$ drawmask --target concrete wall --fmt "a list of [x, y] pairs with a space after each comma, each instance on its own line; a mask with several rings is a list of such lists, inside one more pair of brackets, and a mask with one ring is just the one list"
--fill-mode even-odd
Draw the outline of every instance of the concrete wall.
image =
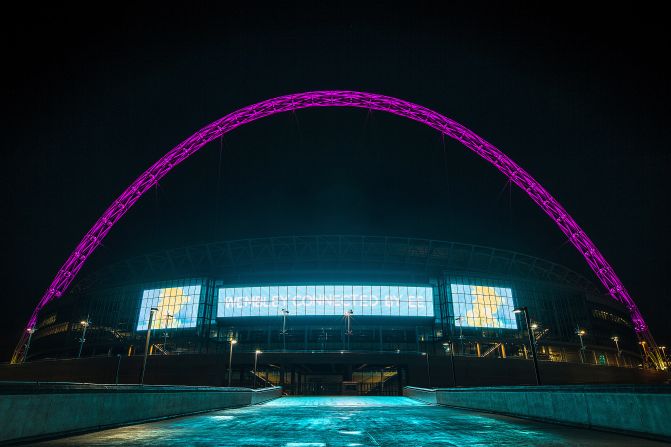
[[423, 388], [411, 387], [404, 387], [403, 391], [403, 395], [410, 398], [431, 404], [437, 404], [437, 395], [436, 390]]
[[[448, 356], [429, 355], [431, 383], [428, 379], [426, 357], [415, 353], [333, 353], [316, 354], [288, 352], [284, 353], [264, 353], [259, 360], [260, 370], [269, 364], [282, 365], [289, 371], [294, 364], [348, 364], [354, 367], [365, 363], [373, 365], [399, 365], [407, 374], [407, 385], [430, 388], [454, 386], [453, 370], [457, 386], [535, 385], [534, 365], [530, 360], [468, 357], [456, 356], [452, 367], [452, 359]], [[117, 367], [119, 365], [119, 383], [138, 384], [142, 362], [142, 356], [122, 356], [119, 363], [117, 357], [96, 357], [32, 361], [18, 365], [0, 364], [0, 380], [57, 381], [100, 383], [114, 383]], [[211, 386], [227, 386], [228, 352], [224, 355], [155, 355], [148, 358], [145, 384], [169, 384]], [[540, 370], [543, 384], [639, 383], [648, 384], [663, 383], [671, 378], [668, 372], [631, 368], [546, 362], [540, 362]], [[232, 378], [232, 384], [246, 386], [252, 383], [239, 383], [239, 370], [252, 371], [254, 362], [254, 353], [236, 352], [233, 359], [234, 372]]]
[[[562, 424], [620, 432], [671, 441], [671, 386], [536, 386], [534, 387], [517, 387], [442, 389], [433, 390], [436, 402], [442, 405], [503, 414]], [[406, 387], [403, 395], [424, 401], [430, 400], [431, 390]]]
[[0, 385], [0, 443], [28, 440], [87, 431], [200, 412], [255, 404], [279, 397], [282, 393], [280, 388], [259, 389], [162, 386], [145, 386], [38, 383], [5, 383]]

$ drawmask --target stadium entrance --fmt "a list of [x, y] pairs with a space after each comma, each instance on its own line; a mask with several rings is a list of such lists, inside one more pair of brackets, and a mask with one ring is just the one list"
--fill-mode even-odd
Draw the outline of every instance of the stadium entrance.
[[402, 388], [405, 384], [403, 379], [405, 375], [401, 368], [394, 365], [382, 366], [335, 364], [295, 364], [286, 369], [278, 365], [270, 365], [262, 371], [257, 371], [256, 382], [259, 386], [282, 386], [286, 393], [292, 395], [345, 395], [394, 396], [402, 394]]

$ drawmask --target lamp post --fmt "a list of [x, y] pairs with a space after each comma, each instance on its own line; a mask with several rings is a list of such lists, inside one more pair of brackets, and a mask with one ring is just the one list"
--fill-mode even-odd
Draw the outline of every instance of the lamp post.
[[426, 360], [427, 371], [428, 383], [428, 388], [431, 388], [431, 378], [430, 371], [429, 356], [428, 352], [422, 352], [422, 355], [425, 356]]
[[23, 364], [26, 360], [28, 351], [30, 347], [32, 336], [35, 331], [34, 327], [32, 327], [27, 329], [28, 335], [28, 339], [24, 347], [22, 362]]
[[80, 322], [80, 323], [83, 327], [83, 330], [81, 338], [79, 339], [80, 345], [77, 358], [80, 358], [82, 353], [84, 343], [86, 342], [85, 338], [88, 326], [90, 325], [89, 317], [87, 314], [87, 319]]
[[448, 343], [443, 343], [443, 346], [445, 346], [449, 347], [450, 351], [451, 359], [451, 365], [453, 381], [453, 385], [455, 388], [457, 384], [456, 377], [455, 365], [454, 348], [455, 346], [453, 340], [449, 340], [451, 341]]
[[662, 352], [662, 358], [664, 362], [665, 367], [667, 366], [668, 362], [665, 351], [666, 347], [667, 346], [659, 346], [659, 348]]
[[150, 310], [150, 312], [147, 330], [145, 344], [144, 356], [143, 361], [141, 372], [140, 383], [142, 385], [144, 384], [144, 380], [146, 368], [147, 359], [149, 348], [151, 332], [152, 327], [155, 313], [158, 311], [158, 308], [152, 307]]
[[283, 319], [283, 324], [281, 334], [283, 337], [283, 350], [286, 351], [286, 336], [287, 332], [286, 327], [286, 322], [287, 316], [289, 313], [289, 311], [283, 308], [280, 312], [282, 313]]
[[575, 332], [576, 335], [578, 335], [580, 342], [581, 347], [580, 350], [580, 355], [581, 363], [584, 363], [585, 361], [584, 355], [585, 347], [583, 340], [583, 336], [586, 335], [586, 331], [583, 329], [577, 328]]
[[456, 318], [455, 319], [455, 325], [458, 320], [459, 324], [459, 327], [460, 331], [459, 335], [460, 343], [460, 349], [461, 349], [460, 353], [463, 357], [464, 351], [464, 346], [463, 339], [464, 341], [463, 332], [463, 326], [461, 322], [463, 318], [464, 317], [460, 316]]
[[255, 351], [254, 366], [254, 377], [253, 388], [256, 388], [257, 376], [257, 369], [258, 355], [263, 353], [262, 352], [262, 351], [258, 349]]
[[118, 385], [119, 381], [119, 379], [120, 365], [122, 356], [121, 354], [117, 354], [117, 366], [115, 376], [115, 385]]
[[541, 385], [541, 382], [538, 364], [535, 344], [535, 340], [533, 338], [531, 324], [527, 306], [525, 306], [514, 308], [513, 312], [517, 314], [522, 313], [524, 314], [526, 324], [527, 328], [527, 332], [532, 353], [532, 357], [533, 361], [536, 380], [537, 385]]
[[167, 313], [166, 316], [166, 320], [164, 330], [164, 341], [163, 346], [164, 354], [167, 355], [167, 340], [168, 334], [167, 330], [169, 326], [169, 320], [173, 318], [172, 314]]
[[613, 340], [615, 344], [617, 352], [616, 358], [616, 362], [618, 367], [620, 366], [620, 364], [619, 360], [621, 355], [621, 351], [619, 347], [619, 336], [614, 336], [610, 339]]
[[352, 334], [351, 325], [351, 320], [353, 312], [352, 308], [349, 310], [345, 312], [345, 317], [347, 321], [347, 329], [346, 333], [347, 337], [347, 349], [349, 352], [350, 348], [350, 339]]
[[232, 338], [231, 338], [230, 342], [229, 359], [228, 380], [228, 387], [232, 386], [231, 385], [232, 373], [232, 363], [233, 347], [237, 342], [238, 341]]

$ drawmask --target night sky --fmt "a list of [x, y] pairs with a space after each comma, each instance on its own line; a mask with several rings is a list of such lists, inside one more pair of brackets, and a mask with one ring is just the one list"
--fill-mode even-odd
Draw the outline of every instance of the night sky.
[[[612, 4], [590, 10], [561, 2], [563, 9], [547, 10], [521, 4], [450, 3], [441, 7], [411, 2], [399, 7], [382, 3], [282, 4], [248, 6], [226, 2], [187, 2], [179, 8], [156, 2], [139, 5], [110, 4], [110, 10], [33, 5], [3, 12], [3, 196], [2, 231], [4, 254], [0, 359], [7, 361], [30, 312], [64, 260], [91, 225], [124, 188], [159, 157], [202, 126], [238, 108], [277, 95], [319, 89], [363, 90], [399, 97], [430, 107], [465, 125], [504, 151], [537, 178], [578, 221], [612, 264], [643, 312], [658, 343], [671, 343], [668, 309], [671, 256], [669, 177], [670, 173], [669, 118], [668, 25], [660, 11], [611, 10]], [[312, 109], [267, 118], [237, 130], [206, 147], [171, 173], [118, 224], [81, 273], [139, 253], [207, 241], [264, 236], [337, 233], [423, 237], [487, 245], [527, 253], [565, 264], [596, 281], [584, 262], [546, 215], [492, 167], [464, 147], [419, 124], [380, 112], [350, 109]]]

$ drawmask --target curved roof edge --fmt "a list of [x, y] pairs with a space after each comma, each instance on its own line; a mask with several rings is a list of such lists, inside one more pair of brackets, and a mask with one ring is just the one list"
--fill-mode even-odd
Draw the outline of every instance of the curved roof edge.
[[401, 269], [418, 273], [432, 273], [444, 270], [469, 271], [556, 282], [580, 288], [598, 296], [602, 293], [593, 283], [582, 275], [562, 265], [533, 256], [513, 251], [472, 244], [408, 237], [353, 235], [303, 235], [242, 239], [212, 242], [167, 249], [136, 256], [113, 263], [86, 276], [73, 287], [72, 292], [77, 293], [97, 286], [150, 281], [158, 277], [175, 276], [224, 276], [228, 273], [276, 270], [313, 270], [320, 267], [338, 269], [355, 266], [381, 270]]

